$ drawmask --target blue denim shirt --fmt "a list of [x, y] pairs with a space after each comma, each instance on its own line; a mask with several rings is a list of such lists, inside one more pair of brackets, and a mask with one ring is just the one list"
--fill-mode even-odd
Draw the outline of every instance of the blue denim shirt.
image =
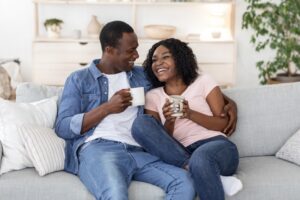
[[[72, 73], [67, 79], [64, 88], [59, 107], [55, 130], [59, 137], [63, 138], [66, 142], [65, 153], [65, 170], [72, 173], [77, 174], [78, 170], [78, 159], [77, 152], [79, 148], [89, 136], [93, 134], [95, 127], [81, 135], [80, 133], [82, 128], [83, 117], [85, 113], [108, 101], [108, 80], [95, 65], [101, 60], [97, 59], [92, 62], [88, 68], [85, 68]], [[144, 87], [146, 92], [151, 88], [151, 84], [146, 79], [143, 69], [135, 66], [131, 71], [127, 72], [127, 77], [129, 81], [130, 87]], [[139, 105], [138, 111], [138, 115], [143, 113], [144, 107]]]

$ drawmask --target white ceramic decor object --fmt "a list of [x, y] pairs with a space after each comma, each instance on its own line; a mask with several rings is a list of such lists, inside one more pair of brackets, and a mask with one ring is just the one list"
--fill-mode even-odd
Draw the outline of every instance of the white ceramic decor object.
[[97, 19], [97, 16], [93, 15], [92, 15], [91, 19], [87, 27], [87, 32], [90, 37], [94, 37], [95, 38], [99, 37], [100, 31], [101, 31], [101, 27], [102, 27], [100, 23]]
[[170, 37], [176, 32], [176, 28], [175, 26], [167, 25], [148, 25], [144, 27], [145, 33], [147, 37], [155, 39], [165, 39]]

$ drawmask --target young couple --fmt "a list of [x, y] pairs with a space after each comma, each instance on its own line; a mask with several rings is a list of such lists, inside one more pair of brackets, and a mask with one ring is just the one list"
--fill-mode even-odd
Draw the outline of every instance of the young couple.
[[[226, 105], [220, 90], [214, 81], [208, 76], [203, 74], [198, 75], [195, 57], [190, 48], [184, 43], [175, 39], [170, 39], [159, 42], [152, 47], [144, 64], [145, 71], [140, 67], [135, 67], [134, 62], [139, 56], [137, 51], [138, 41], [133, 29], [126, 23], [119, 21], [114, 21], [105, 25], [100, 34], [100, 41], [102, 49], [102, 58], [94, 60], [89, 67], [72, 73], [66, 81], [60, 103], [56, 126], [56, 131], [58, 135], [66, 140], [66, 149], [65, 170], [78, 175], [81, 180], [97, 200], [104, 199], [128, 200], [128, 186], [132, 180], [150, 183], [163, 189], [166, 193], [165, 199], [189, 200], [194, 198], [195, 190], [202, 200], [220, 200], [225, 198], [220, 175], [229, 176], [236, 171], [238, 163], [238, 153], [235, 145], [228, 140], [225, 134], [230, 135], [234, 130], [236, 122], [236, 104], [226, 97]], [[132, 98], [128, 89], [134, 87], [144, 87], [146, 92], [154, 87], [146, 96], [145, 115], [143, 106], [134, 107], [130, 105]], [[173, 94], [180, 95], [185, 98], [182, 119], [171, 117], [171, 110], [168, 96]], [[221, 116], [225, 107], [225, 116]]]

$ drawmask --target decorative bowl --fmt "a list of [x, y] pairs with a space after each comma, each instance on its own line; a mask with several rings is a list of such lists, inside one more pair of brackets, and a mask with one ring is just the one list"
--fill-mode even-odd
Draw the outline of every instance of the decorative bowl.
[[167, 25], [146, 25], [145, 27], [144, 25], [144, 30], [147, 37], [155, 39], [165, 39], [170, 37], [176, 32], [176, 28], [175, 26]]

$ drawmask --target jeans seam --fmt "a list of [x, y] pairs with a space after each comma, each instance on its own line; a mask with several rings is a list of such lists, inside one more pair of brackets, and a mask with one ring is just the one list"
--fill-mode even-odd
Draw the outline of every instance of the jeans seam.
[[[177, 190], [177, 185], [179, 184], [178, 180], [179, 179], [175, 177], [166, 170], [165, 169], [160, 167], [156, 164], [151, 163], [145, 166], [146, 167], [152, 165], [154, 167], [162, 171], [172, 177], [175, 181], [176, 185], [174, 189], [174, 192], [171, 194], [170, 199], [173, 199], [174, 194]], [[168, 188], [167, 189], [168, 191]]]

